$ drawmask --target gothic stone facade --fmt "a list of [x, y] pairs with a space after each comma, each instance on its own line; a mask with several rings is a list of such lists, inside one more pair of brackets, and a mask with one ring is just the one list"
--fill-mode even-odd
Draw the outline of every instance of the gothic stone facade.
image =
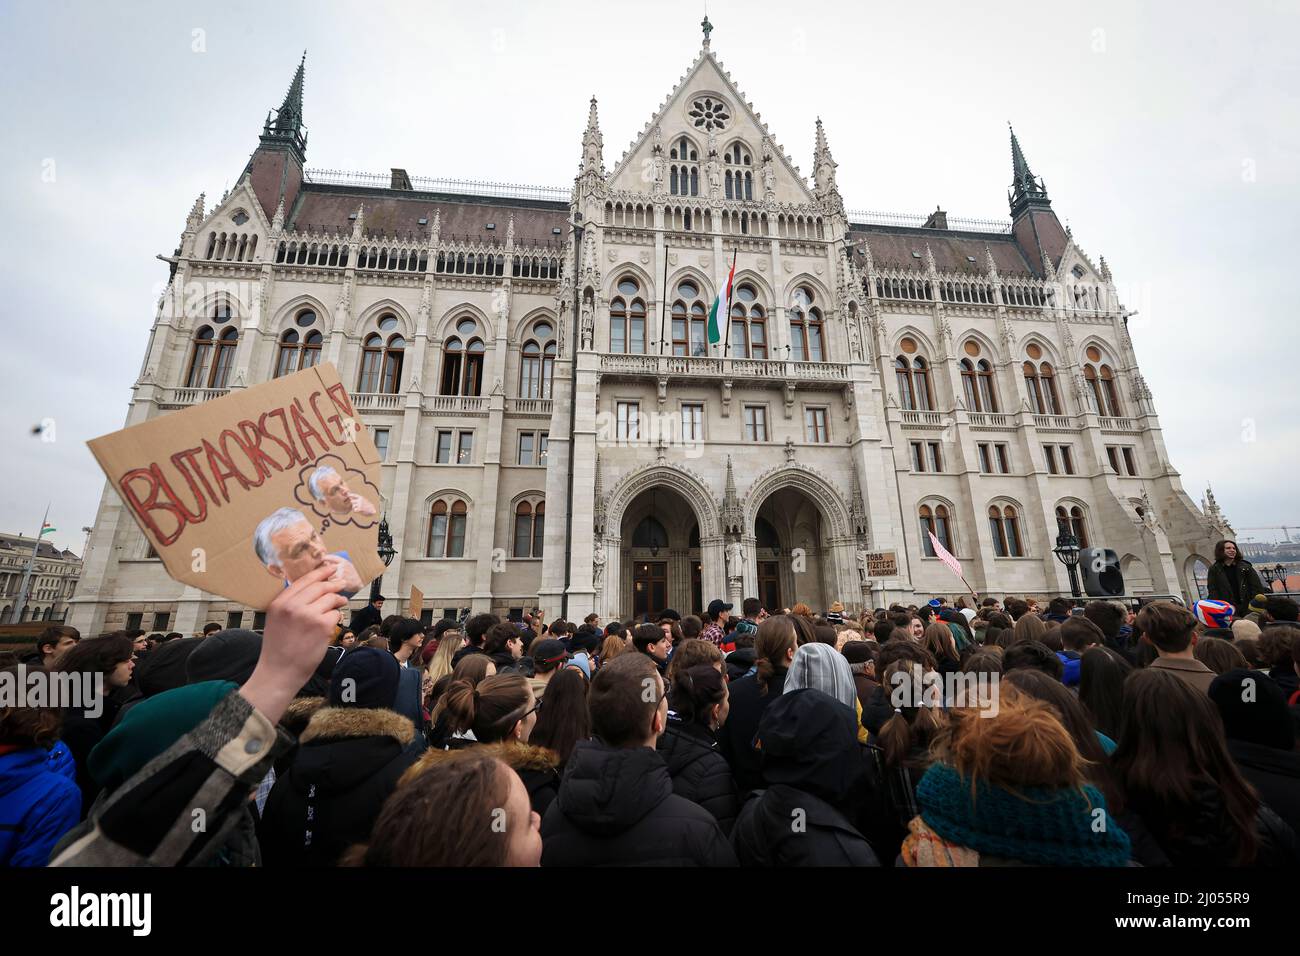
[[[982, 593], [1068, 594], [1068, 578], [1052, 551], [1062, 520], [1081, 538], [1119, 553], [1128, 593], [1196, 594], [1191, 569], [1227, 528], [1215, 509], [1204, 515], [1185, 494], [1168, 456], [1105, 259], [1093, 262], [1062, 227], [1013, 136], [1012, 220], [1003, 227], [950, 228], [942, 211], [911, 226], [849, 221], [836, 182], [836, 164], [819, 120], [815, 125], [814, 177], [807, 182], [709, 48], [708, 43], [613, 169], [607, 168], [594, 98], [572, 194], [531, 199], [416, 188], [403, 170], [377, 181], [306, 173], [302, 65], [235, 188], [212, 209], [199, 197], [187, 219], [126, 419], [130, 425], [318, 361], [334, 362], [385, 455], [382, 490], [397, 552], [383, 585], [398, 609], [414, 584], [439, 617], [445, 608], [505, 611], [539, 604], [549, 615], [626, 614], [758, 594], [769, 605], [858, 606], [964, 590], [928, 545], [931, 529], [963, 563], [969, 584]], [[246, 610], [169, 580], [111, 489], [105, 489], [71, 620], [87, 631], [123, 625], [129, 613], [170, 613], [171, 627], [188, 632], [206, 621], [256, 623]], [[735, 285], [726, 345], [708, 345], [706, 314], [735, 262]], [[897, 574], [869, 577], [863, 556], [894, 551]]]
[[59, 549], [47, 541], [40, 541], [24, 605], [17, 619], [14, 613], [35, 540], [18, 534], [0, 533], [0, 624], [24, 623], [30, 621], [63, 621], [81, 573], [81, 559], [71, 551]]

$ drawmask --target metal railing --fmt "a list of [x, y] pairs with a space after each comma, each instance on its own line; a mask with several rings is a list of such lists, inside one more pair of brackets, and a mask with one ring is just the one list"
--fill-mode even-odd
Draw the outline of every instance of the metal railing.
[[[471, 196], [523, 199], [569, 203], [572, 193], [570, 188], [494, 182], [494, 181], [418, 176], [409, 176], [412, 190]], [[307, 169], [304, 174], [305, 181], [318, 184], [391, 189], [393, 184], [391, 174], [371, 173], [330, 169]]]
[[737, 378], [789, 381], [820, 381], [846, 385], [850, 383], [847, 363], [807, 362], [702, 356], [650, 355], [619, 353], [601, 353], [600, 368], [602, 374], [640, 375], [657, 377], [670, 375], [715, 378]]
[[[869, 210], [852, 210], [847, 210], [848, 222], [866, 225], [880, 225], [913, 228], [924, 228], [930, 217], [926, 215]], [[999, 234], [1010, 234], [1012, 227], [1011, 220], [996, 218], [979, 218], [948, 215], [946, 219], [948, 231], [969, 231]]]

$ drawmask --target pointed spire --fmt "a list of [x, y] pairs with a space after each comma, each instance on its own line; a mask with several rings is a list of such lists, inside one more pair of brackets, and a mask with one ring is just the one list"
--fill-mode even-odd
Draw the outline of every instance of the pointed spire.
[[993, 279], [995, 283], [999, 280], [999, 276], [995, 261], [991, 251], [991, 247], [985, 242], [985, 269], [988, 275]]
[[925, 256], [924, 260], [927, 273], [933, 275], [937, 274], [936, 260], [927, 241], [925, 244]]
[[1109, 267], [1103, 254], [1099, 259], [1100, 273], [1103, 281], [1109, 283], [1113, 281], [1113, 278]]
[[827, 203], [832, 211], [842, 211], [842, 201], [839, 196], [836, 182], [835, 171], [837, 165], [831, 154], [822, 122], [818, 116], [816, 120], [816, 129], [814, 159], [814, 188], [817, 195]]
[[282, 231], [285, 223], [285, 207], [283, 197], [281, 197], [278, 202], [272, 222], [272, 231], [278, 233]]
[[583, 157], [580, 169], [580, 175], [604, 175], [603, 156], [603, 138], [599, 125], [596, 97], [593, 95], [590, 101], [587, 125], [583, 135]]
[[1013, 128], [1009, 124], [1013, 167], [1013, 180], [1010, 200], [1012, 216], [1017, 216], [1032, 204], [1041, 205], [1050, 205], [1044, 182], [1039, 177], [1035, 177], [1028, 165]]
[[430, 232], [430, 240], [431, 244], [438, 244], [440, 237], [440, 210], [435, 210], [432, 226]]
[[303, 123], [303, 98], [306, 50], [302, 57], [280, 107], [269, 111], [264, 126], [263, 133], [260, 139], [263, 146], [276, 145], [282, 147], [288, 147], [297, 153], [300, 160], [305, 162], [306, 132]]
[[365, 217], [364, 210], [364, 204], [360, 204], [358, 208], [353, 226], [351, 239], [358, 242], [364, 234], [364, 221]]
[[201, 193], [196, 199], [187, 219], [187, 227], [194, 229], [198, 227], [202, 222], [205, 215], [205, 194]]
[[515, 223], [513, 211], [509, 216], [505, 242], [508, 249], [513, 248], [515, 233]]
[[726, 465], [726, 476], [721, 513], [724, 534], [737, 535], [742, 533], [744, 525], [744, 511], [738, 499], [731, 458], [728, 454]]
[[277, 128], [286, 129], [295, 129], [302, 125], [303, 111], [303, 92], [305, 72], [305, 62], [306, 50], [304, 50], [302, 58], [280, 108], [277, 120]]

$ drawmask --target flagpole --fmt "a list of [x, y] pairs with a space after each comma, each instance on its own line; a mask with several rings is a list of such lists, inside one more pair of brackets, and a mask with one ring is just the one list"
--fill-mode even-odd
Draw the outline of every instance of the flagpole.
[[25, 607], [29, 584], [38, 550], [47, 522], [50, 505], [47, 501], [47, 508], [32, 550], [19, 590], [9, 623], [19, 623]]
[[[732, 284], [729, 280], [727, 293], [726, 314], [727, 331], [724, 352], [724, 357], [729, 357], [730, 339], [730, 309], [733, 291]], [[737, 260], [738, 250], [733, 250], [733, 262], [729, 278], [734, 277], [735, 266]]]
[[662, 356], [665, 343], [665, 332], [666, 300], [668, 296], [668, 291], [667, 287], [669, 247], [665, 241], [664, 250], [664, 262], [663, 283], [661, 289], [661, 335], [659, 343], [660, 348], [659, 351]]

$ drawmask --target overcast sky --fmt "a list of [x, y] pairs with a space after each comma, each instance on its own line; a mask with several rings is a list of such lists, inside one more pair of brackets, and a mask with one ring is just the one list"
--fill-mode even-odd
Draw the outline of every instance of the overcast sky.
[[[702, 2], [610, 3], [66, 3], [0, 2], [0, 190], [3, 309], [0, 530], [34, 534], [48, 498], [56, 544], [81, 552], [81, 526], [93, 523], [104, 481], [84, 442], [122, 426], [167, 267], [154, 256], [172, 252], [196, 195], [205, 190], [210, 204], [236, 182], [271, 106], [278, 105], [305, 48], [308, 166], [380, 172], [399, 165], [414, 174], [567, 186], [575, 173], [589, 95], [596, 94], [611, 168], [700, 50]], [[710, 0], [714, 51], [805, 175], [811, 172], [815, 116], [823, 118], [849, 208], [1004, 217], [1011, 173], [1006, 123], [1012, 121], [1034, 171], [1045, 178], [1054, 208], [1088, 254], [1105, 254], [1133, 317], [1130, 328], [1175, 467], [1196, 502], [1209, 482], [1242, 539], [1277, 534], [1243, 529], [1300, 522], [1295, 309], [1300, 181], [1300, 3], [860, 3], [803, 0], [799, 4]], [[33, 424], [53, 419], [54, 442], [30, 437]]]

